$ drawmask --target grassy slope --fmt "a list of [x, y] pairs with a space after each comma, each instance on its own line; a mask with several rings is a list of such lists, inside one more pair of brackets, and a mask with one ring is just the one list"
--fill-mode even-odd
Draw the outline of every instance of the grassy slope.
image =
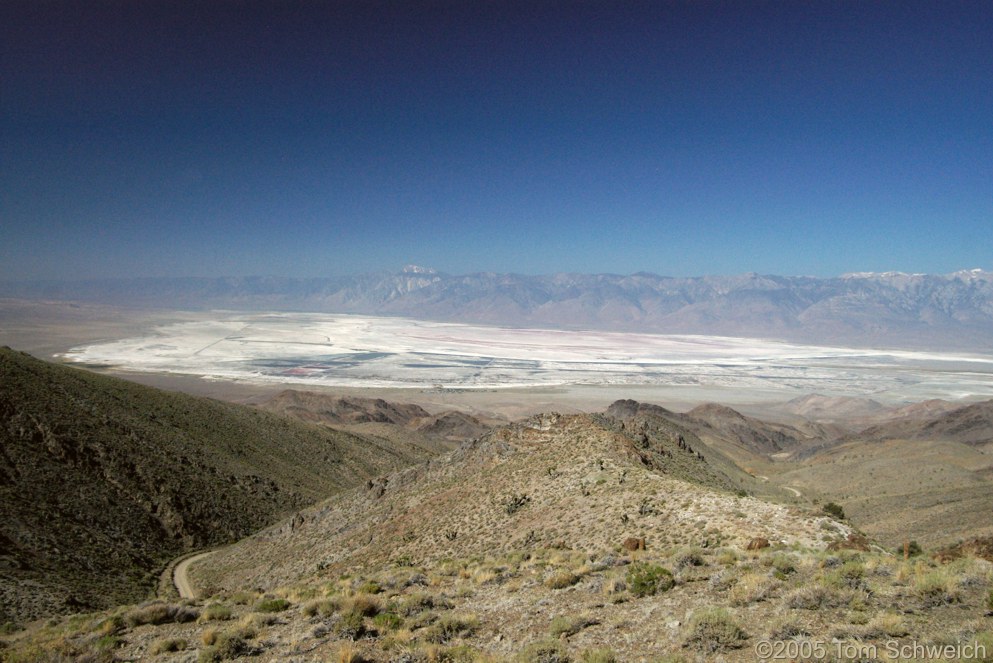
[[275, 521], [280, 516], [371, 477], [430, 456], [426, 451], [409, 445], [401, 449], [387, 443], [290, 420], [250, 408], [145, 387], [114, 378], [51, 364], [3, 347], [0, 358], [0, 621], [132, 601], [147, 594], [159, 569], [170, 558], [191, 549], [232, 541]]

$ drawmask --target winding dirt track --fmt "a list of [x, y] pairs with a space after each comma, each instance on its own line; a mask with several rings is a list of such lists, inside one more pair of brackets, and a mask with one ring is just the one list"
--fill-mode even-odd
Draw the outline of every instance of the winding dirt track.
[[181, 598], [196, 598], [196, 594], [188, 578], [188, 569], [191, 564], [207, 557], [218, 551], [209, 551], [194, 555], [183, 560], [176, 565], [173, 572], [173, 582]]

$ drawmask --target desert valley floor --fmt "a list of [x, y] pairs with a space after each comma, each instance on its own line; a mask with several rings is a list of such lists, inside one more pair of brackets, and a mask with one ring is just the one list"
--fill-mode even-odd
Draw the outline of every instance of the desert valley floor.
[[62, 360], [106, 369], [142, 373], [198, 376], [207, 379], [266, 385], [294, 384], [312, 387], [449, 390], [566, 389], [586, 401], [591, 390], [605, 390], [612, 395], [649, 389], [659, 401], [740, 403], [787, 400], [808, 393], [865, 397], [888, 403], [910, 402], [936, 398], [952, 400], [974, 399], [993, 394], [993, 354], [807, 346], [768, 340], [711, 336], [504, 328], [380, 317], [302, 313], [256, 313], [210, 312], [195, 314], [192, 319], [148, 327], [136, 334], [73, 346], [60, 355]]

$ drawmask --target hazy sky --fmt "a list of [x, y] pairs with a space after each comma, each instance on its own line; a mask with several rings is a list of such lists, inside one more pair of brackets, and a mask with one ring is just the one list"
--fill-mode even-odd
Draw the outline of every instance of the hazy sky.
[[993, 3], [937, 1], [777, 2], [389, 2], [74, 1], [6, 0], [0, 4], [0, 279], [71, 278], [136, 275], [334, 275], [422, 264], [450, 272], [652, 272], [676, 276], [746, 272], [828, 275], [867, 270], [945, 272], [993, 264]]

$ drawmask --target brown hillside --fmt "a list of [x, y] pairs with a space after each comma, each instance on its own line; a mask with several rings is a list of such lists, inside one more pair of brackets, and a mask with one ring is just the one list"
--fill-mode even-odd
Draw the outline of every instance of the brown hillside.
[[3, 347], [0, 356], [0, 621], [105, 606], [147, 596], [165, 562], [185, 551], [230, 542], [275, 521], [279, 517], [365, 479], [431, 456], [427, 451], [389, 445], [378, 440], [304, 424], [250, 408], [145, 387], [117, 379], [48, 363]]
[[[489, 430], [491, 426], [470, 415], [455, 411], [447, 411], [432, 415], [418, 405], [388, 402], [380, 399], [345, 396], [295, 390], [284, 390], [272, 398], [259, 403], [258, 407], [304, 420], [356, 431], [387, 431], [382, 426], [372, 427], [366, 424], [380, 424], [396, 426], [404, 430], [417, 432], [439, 451], [450, 450], [460, 442], [479, 436]], [[395, 431], [387, 436], [392, 438], [405, 437], [401, 432]]]
[[423, 565], [447, 557], [491, 554], [535, 546], [563, 545], [576, 549], [609, 549], [629, 536], [645, 538], [650, 547], [686, 544], [743, 546], [754, 537], [816, 545], [824, 535], [817, 522], [797, 517], [786, 507], [734, 495], [735, 481], [691, 453], [670, 448], [668, 439], [610, 418], [586, 415], [562, 416], [552, 414], [538, 416], [492, 432], [435, 461], [372, 481], [369, 485], [301, 512], [291, 521], [253, 536], [194, 566], [194, 580], [211, 591], [246, 586], [273, 587], [305, 577], [383, 564], [394, 558], [412, 559]]
[[937, 414], [922, 417], [919, 408], [913, 410], [905, 417], [883, 424], [871, 427], [852, 437], [857, 439], [872, 440], [899, 439], [932, 440], [948, 440], [976, 446], [993, 444], [993, 399], [946, 411], [941, 408], [933, 408], [938, 410]]
[[390, 403], [380, 399], [328, 395], [314, 392], [287, 389], [259, 404], [265, 409], [295, 416], [301, 419], [334, 425], [343, 425], [374, 422], [407, 426], [416, 420], [431, 416], [419, 405]]
[[736, 442], [752, 452], [769, 455], [795, 448], [810, 440], [797, 429], [781, 424], [770, 424], [751, 417], [747, 417], [726, 406], [711, 403], [698, 406], [685, 415], [688, 419], [708, 426], [718, 435], [730, 441]]

